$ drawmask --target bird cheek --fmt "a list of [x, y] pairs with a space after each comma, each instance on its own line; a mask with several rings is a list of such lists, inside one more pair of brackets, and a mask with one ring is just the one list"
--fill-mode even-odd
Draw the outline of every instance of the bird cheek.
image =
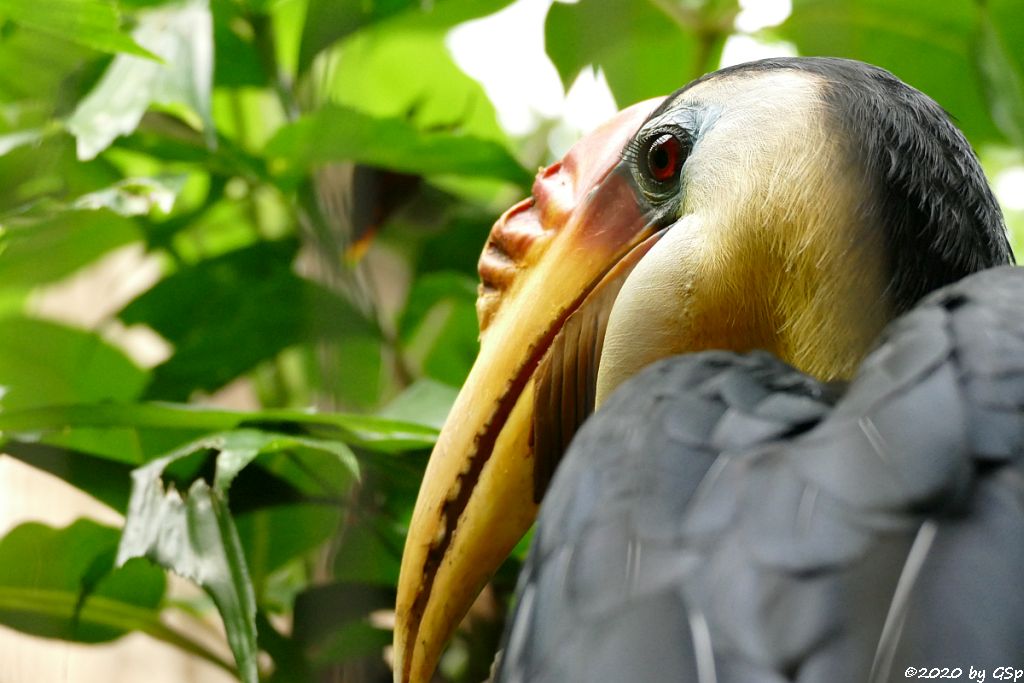
[[701, 333], [694, 325], [694, 305], [699, 289], [702, 255], [706, 248], [700, 220], [695, 217], [686, 217], [673, 226], [629, 275], [612, 308], [604, 343], [597, 382], [597, 404], [601, 404], [621, 382], [657, 360], [693, 349]]

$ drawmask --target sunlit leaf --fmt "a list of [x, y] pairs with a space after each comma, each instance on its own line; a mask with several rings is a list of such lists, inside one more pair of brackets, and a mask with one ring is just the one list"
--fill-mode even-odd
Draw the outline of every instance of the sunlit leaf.
[[168, 5], [140, 13], [139, 26], [133, 34], [138, 42], [162, 58], [163, 63], [129, 55], [118, 55], [107, 69], [99, 83], [79, 105], [67, 122], [68, 129], [77, 137], [78, 158], [85, 160], [93, 158], [107, 147], [116, 137], [130, 133], [136, 128], [144, 113], [152, 104], [169, 105], [184, 105], [190, 108], [199, 119], [207, 135], [207, 141], [211, 146], [214, 142], [211, 109], [211, 96], [213, 61], [212, 22], [207, 0], [186, 0], [179, 4]]
[[[333, 67], [324, 86], [324, 95], [331, 102], [378, 117], [413, 121], [418, 128], [425, 130], [456, 130], [464, 135], [505, 144], [508, 138], [498, 124], [495, 110], [480, 84], [464, 73], [456, 64], [446, 44], [447, 35], [456, 24], [497, 11], [508, 4], [510, 0], [439, 0], [431, 3], [418, 2], [416, 7], [364, 27], [341, 42], [331, 54]], [[508, 55], [508, 59], [514, 62], [516, 55]]]
[[794, 0], [792, 15], [778, 30], [782, 37], [795, 43], [801, 55], [828, 55], [862, 60], [888, 69], [904, 81], [932, 97], [955, 117], [959, 126], [974, 143], [998, 140], [1001, 136], [985, 106], [985, 98], [972, 53], [979, 17], [974, 3], [936, 2], [929, 0], [907, 0], [897, 3], [880, 0]]
[[[988, 10], [983, 4], [980, 9], [981, 17], [975, 48], [975, 56], [992, 117], [1006, 137], [1019, 147], [1024, 147], [1024, 61], [1014, 59], [1010, 47], [1014, 38], [1006, 34], [1012, 31], [1012, 21], [1005, 25], [996, 23]], [[1018, 35], [1017, 39], [1024, 38], [1024, 35]]]
[[121, 22], [117, 4], [112, 0], [4, 0], [2, 9], [7, 18], [15, 22], [100, 51], [113, 53], [124, 52], [155, 60], [154, 55], [139, 45], [120, 29]]
[[16, 148], [24, 145], [33, 144], [43, 139], [48, 132], [42, 128], [38, 129], [23, 130], [1, 135], [0, 136], [0, 156], [4, 155]]
[[94, 209], [105, 208], [123, 216], [147, 215], [157, 208], [164, 213], [170, 212], [178, 195], [181, 191], [186, 179], [184, 175], [169, 175], [161, 177], [141, 178], [127, 178], [108, 188], [81, 196], [72, 203], [73, 209]]
[[324, 108], [282, 129], [267, 145], [267, 154], [278, 159], [281, 170], [307, 167], [332, 161], [349, 161], [416, 174], [454, 174], [487, 176], [522, 184], [529, 180], [529, 175], [504, 147], [494, 142], [481, 140], [450, 132], [420, 130], [408, 122], [397, 119], [376, 118], [345, 107], [336, 106]]
[[700, 74], [704, 67], [700, 53], [700, 43], [692, 32], [684, 30], [651, 2], [631, 0], [583, 0], [577, 4], [554, 3], [549, 11], [545, 27], [546, 50], [557, 68], [564, 84], [568, 88], [586, 65], [593, 65], [603, 71], [618, 105], [623, 106], [645, 99], [669, 94]]
[[299, 63], [300, 70], [305, 70], [316, 55], [324, 48], [363, 26], [411, 7], [420, 6], [416, 0], [372, 0], [368, 2], [361, 0], [309, 0], [304, 26]]

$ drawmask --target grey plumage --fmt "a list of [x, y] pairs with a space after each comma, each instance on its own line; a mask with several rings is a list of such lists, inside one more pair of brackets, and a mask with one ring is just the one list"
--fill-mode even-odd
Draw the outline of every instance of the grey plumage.
[[662, 360], [623, 385], [576, 436], [547, 493], [498, 666], [497, 679], [503, 683], [573, 681], [811, 682], [902, 681], [908, 666], [964, 668], [1024, 664], [1024, 318], [1024, 270], [1005, 267], [979, 273], [932, 294], [890, 326], [838, 402], [830, 389], [766, 354], [704, 353]]

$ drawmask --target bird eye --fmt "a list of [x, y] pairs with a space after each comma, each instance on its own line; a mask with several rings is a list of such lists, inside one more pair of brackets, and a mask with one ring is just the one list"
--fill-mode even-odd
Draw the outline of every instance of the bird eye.
[[648, 148], [646, 155], [647, 172], [650, 177], [660, 183], [667, 182], [678, 176], [685, 156], [682, 143], [678, 137], [670, 133], [666, 133], [655, 138]]

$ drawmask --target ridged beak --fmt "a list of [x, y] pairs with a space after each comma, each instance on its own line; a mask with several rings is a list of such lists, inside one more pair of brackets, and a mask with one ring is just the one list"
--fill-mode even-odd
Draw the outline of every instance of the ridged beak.
[[630, 174], [621, 160], [622, 149], [661, 100], [651, 100], [629, 108], [574, 146], [561, 161], [538, 173], [531, 197], [508, 210], [495, 224], [480, 261], [481, 286], [477, 305], [481, 326], [481, 350], [434, 448], [420, 490], [405, 547], [398, 590], [395, 635], [395, 680], [405, 683], [428, 682], [444, 646], [484, 585], [535, 520], [538, 500], [554, 465], [579, 422], [593, 409], [594, 384], [608, 311], [625, 277], [658, 237]]

